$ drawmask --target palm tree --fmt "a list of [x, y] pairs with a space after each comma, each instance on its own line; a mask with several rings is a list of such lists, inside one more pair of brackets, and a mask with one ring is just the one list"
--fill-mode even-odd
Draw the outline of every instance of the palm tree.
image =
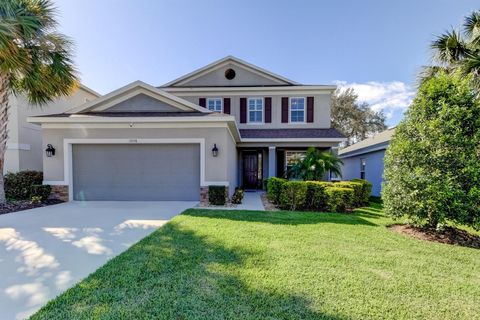
[[8, 136], [7, 127], [8, 120], [9, 98], [11, 94], [25, 94], [31, 104], [42, 105], [60, 96], [68, 95], [76, 88], [78, 81], [72, 59], [71, 48], [72, 44], [70, 40], [56, 31], [55, 8], [50, 0], [0, 0], [0, 7], [0, 203], [5, 203], [5, 198], [3, 178], [4, 158]]
[[316, 180], [318, 181], [324, 179], [326, 173], [330, 171], [338, 176], [341, 176], [341, 165], [343, 163], [335, 154], [328, 152], [322, 152], [311, 146], [307, 151], [305, 157], [302, 159], [298, 159], [287, 174], [290, 177], [306, 180]]
[[472, 74], [476, 84], [480, 89], [480, 11], [474, 11], [469, 16], [465, 17], [462, 32], [454, 30], [448, 31], [436, 38], [431, 44], [431, 48], [433, 52], [433, 60], [435, 64], [431, 66], [425, 67], [420, 76], [420, 82], [422, 83], [434, 76], [440, 71], [450, 73], [458, 71], [465, 75]]

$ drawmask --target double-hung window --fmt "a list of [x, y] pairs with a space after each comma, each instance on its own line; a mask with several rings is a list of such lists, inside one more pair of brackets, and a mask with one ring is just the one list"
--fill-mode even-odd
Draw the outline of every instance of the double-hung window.
[[290, 123], [304, 123], [305, 121], [305, 98], [303, 97], [293, 97], [291, 98], [290, 99]]
[[367, 159], [360, 159], [360, 177], [361, 179], [365, 179], [366, 160]]
[[223, 107], [221, 98], [208, 98], [207, 101], [207, 108], [212, 111], [218, 112], [222, 112]]
[[248, 101], [248, 123], [263, 123], [264, 119], [263, 98], [249, 98]]

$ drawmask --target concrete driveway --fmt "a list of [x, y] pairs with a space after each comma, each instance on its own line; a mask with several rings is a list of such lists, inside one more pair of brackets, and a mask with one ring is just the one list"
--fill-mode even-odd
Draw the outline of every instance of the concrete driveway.
[[195, 206], [198, 202], [184, 202], [167, 201], [163, 202], [73, 202], [7, 214], [0, 217], [0, 319], [22, 319], [29, 316], [50, 300], [138, 241], [186, 209]]

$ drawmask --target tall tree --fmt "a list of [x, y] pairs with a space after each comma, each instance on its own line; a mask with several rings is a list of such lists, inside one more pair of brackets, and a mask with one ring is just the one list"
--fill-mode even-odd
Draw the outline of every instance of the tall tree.
[[461, 31], [451, 30], [444, 33], [437, 37], [430, 45], [433, 55], [433, 65], [426, 67], [420, 75], [420, 81], [421, 83], [435, 76], [439, 71], [452, 73], [458, 70], [464, 77], [469, 74], [473, 74], [473, 83], [475, 87], [480, 88], [480, 11], [473, 11], [470, 15], [466, 16], [463, 23]]
[[72, 60], [72, 44], [70, 40], [56, 31], [57, 23], [55, 19], [55, 8], [50, 0], [0, 0], [0, 7], [0, 204], [5, 202], [5, 197], [3, 177], [4, 159], [8, 134], [7, 129], [9, 105], [9, 98], [11, 94], [25, 94], [31, 104], [41, 105], [61, 96], [70, 94], [78, 84], [76, 73]]
[[451, 221], [480, 229], [480, 99], [472, 88], [471, 75], [464, 77], [457, 72], [453, 74], [442, 72], [421, 85], [417, 95], [402, 121], [397, 127], [385, 156], [384, 185], [382, 193], [386, 213], [397, 218], [408, 215], [419, 223], [425, 223], [432, 227]]
[[374, 134], [387, 129], [385, 122], [386, 118], [382, 111], [377, 112], [371, 109], [367, 103], [358, 103], [358, 96], [352, 88], [348, 88], [344, 90], [337, 89], [332, 96], [332, 110], [331, 108], [332, 125], [346, 135], [348, 139], [347, 146], [364, 139]]

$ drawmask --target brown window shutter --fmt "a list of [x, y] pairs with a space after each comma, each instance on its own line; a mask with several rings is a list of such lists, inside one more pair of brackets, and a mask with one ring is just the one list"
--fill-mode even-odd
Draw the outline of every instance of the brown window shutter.
[[230, 98], [224, 98], [223, 103], [223, 113], [228, 114], [232, 113], [231, 112], [230, 103]]
[[240, 123], [246, 123], [247, 117], [247, 113], [246, 106], [247, 108], [246, 98], [240, 98]]
[[272, 114], [272, 98], [270, 97], [266, 97], [265, 100], [265, 113], [264, 120], [265, 118], [265, 123], [271, 123], [272, 121], [272, 117], [271, 112]]
[[289, 98], [287, 97], [282, 97], [281, 104], [281, 110], [282, 108], [281, 117], [281, 122], [284, 123], [288, 123], [288, 118], [289, 118], [288, 114], [289, 104]]
[[307, 97], [307, 122], [310, 123], [314, 122], [314, 97]]
[[206, 98], [199, 98], [199, 105], [202, 107], [206, 108]]

